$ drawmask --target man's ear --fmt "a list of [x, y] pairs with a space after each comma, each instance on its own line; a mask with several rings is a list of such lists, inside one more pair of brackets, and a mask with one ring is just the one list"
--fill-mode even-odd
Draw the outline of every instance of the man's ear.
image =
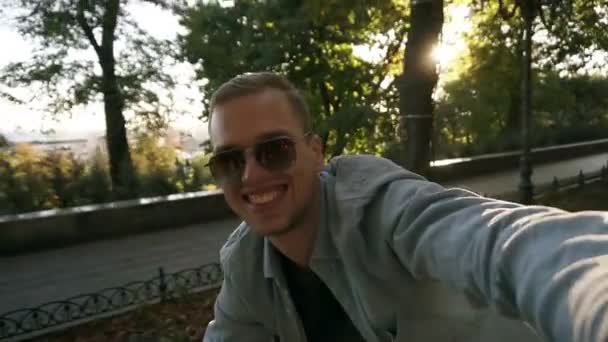
[[324, 154], [322, 141], [320, 137], [316, 134], [311, 134], [309, 144], [314, 154], [315, 161], [316, 165], [319, 170], [319, 171], [323, 168], [325, 163], [324, 160]]

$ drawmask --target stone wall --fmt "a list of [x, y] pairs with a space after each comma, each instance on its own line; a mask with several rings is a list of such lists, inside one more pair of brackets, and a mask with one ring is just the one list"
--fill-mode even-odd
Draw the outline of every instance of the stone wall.
[[107, 238], [111, 238], [163, 229], [172, 229], [191, 224], [229, 217], [232, 213], [225, 201], [221, 192], [200, 192], [109, 203], [98, 205], [94, 205], [0, 217], [0, 255], [11, 255], [23, 252], [56, 247], [82, 242]]

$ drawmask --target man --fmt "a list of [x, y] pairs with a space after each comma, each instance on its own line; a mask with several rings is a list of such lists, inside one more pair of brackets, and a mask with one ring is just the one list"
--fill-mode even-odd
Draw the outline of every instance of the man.
[[244, 221], [231, 235], [219, 254], [225, 277], [215, 305], [215, 319], [207, 328], [204, 342], [259, 341], [428, 341], [419, 330], [441, 330], [440, 322], [433, 296], [424, 296], [417, 284], [426, 279], [436, 279], [463, 293], [474, 302], [489, 304], [505, 315], [524, 319], [545, 339], [551, 341], [608, 341], [608, 212], [568, 213], [554, 208], [520, 205], [481, 197], [461, 189], [446, 189], [381, 158], [366, 156], [339, 157], [324, 165], [321, 140], [311, 132], [310, 116], [304, 100], [287, 80], [272, 73], [252, 73], [236, 77], [219, 88], [211, 100], [210, 137], [215, 150], [209, 165], [229, 205]]

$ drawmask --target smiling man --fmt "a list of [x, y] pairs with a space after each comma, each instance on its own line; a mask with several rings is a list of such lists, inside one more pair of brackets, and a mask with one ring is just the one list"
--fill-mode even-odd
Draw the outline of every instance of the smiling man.
[[324, 165], [321, 140], [311, 130], [310, 115], [303, 97], [284, 77], [270, 73], [251, 73], [235, 77], [220, 87], [212, 98], [209, 129], [214, 152], [209, 164], [213, 175], [224, 192], [227, 203], [243, 220], [219, 253], [225, 276], [215, 307], [215, 319], [207, 328], [204, 342], [279, 341], [413, 341], [448, 340], [452, 334], [437, 334], [449, 320], [437, 309], [447, 306], [425, 292], [428, 286], [419, 286], [429, 279], [438, 280], [478, 303], [489, 304], [506, 316], [525, 320], [544, 338], [550, 341], [606, 341], [608, 337], [608, 212], [569, 213], [553, 208], [521, 205], [481, 197], [461, 189], [446, 189], [381, 158], [366, 156], [339, 157]]

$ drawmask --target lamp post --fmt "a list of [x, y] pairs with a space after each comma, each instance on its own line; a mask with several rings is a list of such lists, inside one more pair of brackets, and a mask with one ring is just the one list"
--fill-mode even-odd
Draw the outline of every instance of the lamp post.
[[533, 30], [532, 25], [535, 15], [535, 11], [534, 0], [523, 1], [521, 11], [524, 22], [524, 37], [523, 41], [524, 47], [524, 52], [522, 70], [522, 83], [521, 85], [522, 99], [521, 113], [522, 117], [522, 149], [520, 161], [520, 181], [519, 185], [520, 199], [521, 203], [530, 205], [533, 201], [534, 186], [531, 179], [532, 172], [531, 147], [530, 137], [531, 125], [531, 108], [532, 86], [531, 88], [532, 40]]

